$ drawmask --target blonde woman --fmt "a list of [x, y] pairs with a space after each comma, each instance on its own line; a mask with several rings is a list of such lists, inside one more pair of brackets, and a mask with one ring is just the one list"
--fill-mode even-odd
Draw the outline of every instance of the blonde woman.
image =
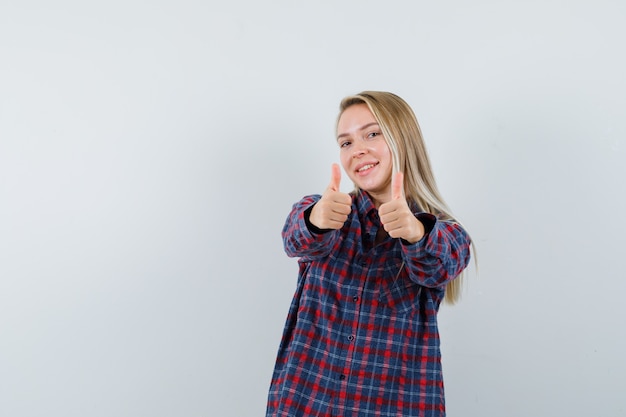
[[468, 234], [450, 212], [437, 189], [417, 119], [407, 103], [393, 93], [368, 91], [345, 98], [341, 103], [336, 128], [341, 165], [356, 188], [350, 195], [340, 191], [341, 169], [334, 163], [329, 185], [323, 194], [307, 196], [293, 206], [282, 232], [286, 254], [299, 258], [298, 284], [288, 315], [269, 392], [267, 416], [446, 416], [436, 315], [443, 299], [453, 303], [459, 296], [459, 276], [469, 262], [471, 241]]

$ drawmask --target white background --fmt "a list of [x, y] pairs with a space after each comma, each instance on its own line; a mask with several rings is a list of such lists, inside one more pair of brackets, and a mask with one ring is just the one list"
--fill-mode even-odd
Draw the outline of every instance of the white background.
[[262, 416], [280, 336], [296, 280], [297, 262], [284, 256], [279, 233], [292, 204], [306, 194], [322, 192], [330, 178], [330, 164], [338, 160], [333, 129], [340, 98], [367, 89], [394, 91], [408, 101], [419, 117], [442, 193], [472, 235], [478, 248], [479, 274], [471, 269], [462, 304], [441, 309], [440, 321], [449, 417], [626, 416], [626, 310], [625, 295], [626, 121], [626, 3], [617, 0], [571, 1], [263, 1], [0, 1], [0, 415], [8, 417]]

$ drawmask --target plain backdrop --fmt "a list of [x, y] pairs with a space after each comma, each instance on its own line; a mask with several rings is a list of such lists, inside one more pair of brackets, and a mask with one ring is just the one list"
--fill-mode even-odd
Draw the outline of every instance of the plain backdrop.
[[[626, 417], [626, 268], [626, 199], [626, 2], [617, 0], [467, 1], [289, 1], [113, 0], [108, 2], [0, 0], [0, 416], [13, 417], [261, 416], [287, 309], [296, 284], [297, 263], [283, 253], [280, 231], [292, 204], [304, 195], [323, 192], [330, 178], [330, 165], [339, 159], [333, 128], [340, 98], [366, 89], [392, 91], [409, 101], [419, 118], [442, 194], [472, 235], [478, 249], [479, 270], [470, 269], [462, 303], [441, 308], [440, 325], [449, 417]], [[345, 176], [342, 189], [353, 188]]]

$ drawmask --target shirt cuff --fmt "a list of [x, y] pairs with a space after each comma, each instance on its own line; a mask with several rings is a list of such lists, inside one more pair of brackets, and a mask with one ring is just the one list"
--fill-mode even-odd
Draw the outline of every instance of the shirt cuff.
[[424, 235], [425, 236], [429, 234], [431, 232], [435, 225], [437, 221], [437, 217], [434, 215], [430, 213], [423, 212], [421, 213], [416, 214], [416, 218], [423, 224], [425, 230]]

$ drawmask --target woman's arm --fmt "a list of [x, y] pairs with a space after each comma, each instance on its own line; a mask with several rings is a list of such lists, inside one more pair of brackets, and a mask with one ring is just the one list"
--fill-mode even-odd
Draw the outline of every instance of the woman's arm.
[[402, 256], [409, 273], [410, 278], [415, 282], [426, 287], [443, 287], [450, 281], [457, 277], [468, 264], [470, 259], [470, 238], [466, 231], [457, 223], [435, 220], [431, 230], [418, 242], [411, 244], [405, 241], [401, 243]]
[[340, 230], [319, 229], [310, 223], [308, 217], [313, 207], [320, 199], [321, 195], [311, 195], [294, 204], [283, 228], [282, 235], [285, 251], [289, 257], [300, 257], [315, 258], [324, 257], [328, 255], [339, 236]]

